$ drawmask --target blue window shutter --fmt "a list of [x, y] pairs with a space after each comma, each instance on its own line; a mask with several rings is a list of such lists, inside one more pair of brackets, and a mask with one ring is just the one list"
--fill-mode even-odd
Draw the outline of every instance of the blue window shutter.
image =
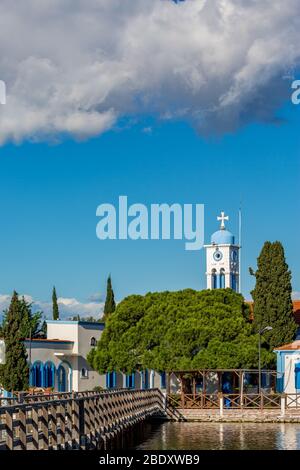
[[143, 374], [144, 384], [143, 383], [143, 388], [147, 389], [149, 388], [148, 377], [148, 370], [146, 369]]
[[163, 372], [159, 375], [161, 375], [160, 380], [161, 378], [160, 383], [160, 387], [164, 389], [165, 387], [166, 389], [166, 372]]
[[107, 371], [106, 376], [106, 388], [109, 388], [109, 374]]
[[116, 378], [116, 372], [115, 371], [111, 374], [113, 374], [113, 385], [112, 385], [114, 389], [116, 386], [116, 380], [117, 376]]
[[300, 363], [296, 363], [295, 366], [295, 387], [297, 391], [300, 391]]
[[134, 390], [135, 386], [135, 374], [133, 371], [132, 376], [132, 387]]
[[41, 362], [41, 386], [44, 387], [45, 387], [45, 368], [43, 364]]

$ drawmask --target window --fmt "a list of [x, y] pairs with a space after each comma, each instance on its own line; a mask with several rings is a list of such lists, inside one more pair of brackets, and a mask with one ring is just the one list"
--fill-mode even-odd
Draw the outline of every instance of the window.
[[234, 291], [237, 291], [237, 276], [234, 274], [232, 274], [232, 286], [231, 286]]
[[95, 347], [97, 343], [96, 338], [94, 337], [92, 337], [90, 341], [90, 345], [91, 347]]
[[212, 272], [212, 289], [216, 289], [217, 287], [217, 280], [216, 269], [213, 269]]
[[160, 377], [161, 375], [161, 380], [160, 387], [163, 389], [167, 388], [166, 387], [166, 372], [161, 372]]
[[225, 270], [222, 268], [220, 271], [220, 288], [224, 289], [225, 287]]
[[296, 363], [295, 366], [295, 387], [297, 394], [300, 390], [300, 363]]
[[55, 367], [53, 363], [49, 361], [44, 366], [44, 385], [46, 388], [50, 388], [54, 387], [55, 377]]
[[135, 373], [130, 374], [126, 375], [126, 388], [134, 389], [135, 387]]
[[149, 387], [148, 372], [147, 368], [146, 370], [141, 372], [142, 384], [142, 389], [148, 389]]
[[106, 375], [106, 388], [115, 388], [116, 386], [116, 372], [107, 372]]
[[83, 379], [88, 378], [88, 370], [86, 368], [82, 368], [80, 373], [80, 377], [83, 378]]

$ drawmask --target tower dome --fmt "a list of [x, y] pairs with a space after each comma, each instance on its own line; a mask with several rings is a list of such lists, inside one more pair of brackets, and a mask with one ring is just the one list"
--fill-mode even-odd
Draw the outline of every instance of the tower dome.
[[234, 244], [235, 240], [234, 235], [229, 231], [225, 229], [220, 229], [212, 234], [211, 239], [211, 243], [214, 244]]

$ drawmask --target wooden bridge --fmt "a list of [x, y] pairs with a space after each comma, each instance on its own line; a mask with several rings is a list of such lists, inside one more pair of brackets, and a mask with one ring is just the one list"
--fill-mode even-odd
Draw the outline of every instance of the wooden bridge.
[[130, 443], [133, 428], [142, 426], [147, 419], [154, 416], [165, 416], [165, 398], [158, 388], [149, 390], [121, 390], [97, 392], [63, 393], [47, 395], [19, 396], [20, 398], [0, 399], [0, 448], [10, 450], [18, 449], [23, 450], [29, 449], [36, 450], [100, 449], [122, 448]]

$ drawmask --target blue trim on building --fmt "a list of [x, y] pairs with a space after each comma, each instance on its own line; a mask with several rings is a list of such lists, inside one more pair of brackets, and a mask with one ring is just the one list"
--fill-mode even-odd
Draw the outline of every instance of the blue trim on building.
[[111, 389], [116, 387], [116, 383], [117, 375], [115, 371], [111, 371], [113, 372], [107, 372], [106, 375], [106, 388]]
[[47, 388], [54, 388], [55, 386], [55, 378], [56, 368], [53, 362], [51, 361], [47, 361], [44, 365], [44, 386]]
[[94, 329], [104, 329], [105, 325], [105, 323], [103, 322], [87, 322], [80, 320], [81, 321], [62, 320], [46, 320], [46, 323], [49, 324], [76, 324], [82, 326], [92, 326], [96, 328]]
[[126, 377], [126, 388], [133, 389], [135, 388], [135, 374], [134, 372], [130, 374], [127, 374]]
[[58, 343], [73, 344], [74, 342], [75, 341], [67, 340], [63, 340], [39, 339], [35, 339], [31, 341], [29, 339], [25, 339], [27, 340], [24, 340], [24, 344], [26, 345], [31, 343], [31, 347], [32, 346], [37, 343]]
[[65, 368], [61, 363], [58, 367], [56, 372], [57, 376], [57, 386], [58, 392], [67, 392], [66, 387], [67, 389], [67, 383], [66, 370]]
[[166, 372], [161, 372], [160, 375], [160, 388], [165, 389], [166, 387]]
[[296, 363], [295, 366], [295, 388], [297, 393], [300, 392], [300, 363]]

